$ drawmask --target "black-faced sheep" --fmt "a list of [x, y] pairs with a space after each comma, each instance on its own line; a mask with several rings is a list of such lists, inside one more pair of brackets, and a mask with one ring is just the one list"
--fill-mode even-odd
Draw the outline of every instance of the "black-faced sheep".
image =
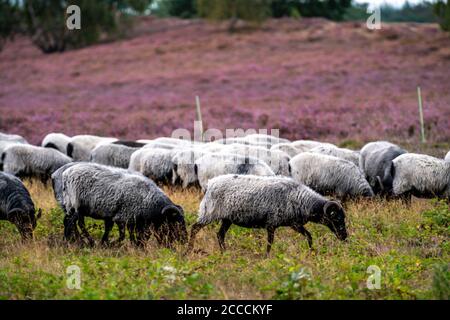
[[20, 180], [16, 177], [6, 173], [0, 172], [0, 220], [8, 220], [16, 226], [21, 235], [24, 240], [33, 238], [33, 231], [36, 226], [36, 221], [41, 215], [41, 211], [39, 208], [37, 216], [35, 216], [35, 206], [28, 191]]
[[158, 188], [154, 182], [138, 173], [122, 169], [104, 166], [91, 163], [78, 163], [68, 168], [62, 172], [63, 200], [69, 219], [65, 219], [65, 234], [70, 235], [76, 227], [75, 221], [84, 216], [110, 221], [104, 233], [108, 233], [115, 221], [119, 226], [120, 239], [124, 239], [124, 228], [127, 227], [129, 232], [131, 241], [138, 244], [142, 244], [153, 233], [160, 244], [170, 245], [175, 241], [185, 241], [187, 236], [183, 212], [182, 208], [176, 205]]
[[295, 180], [308, 186], [321, 194], [331, 194], [345, 201], [349, 198], [364, 197], [373, 197], [373, 192], [371, 188], [360, 169], [354, 163], [336, 157], [320, 154], [308, 152], [304, 152], [294, 157], [290, 162], [292, 172], [292, 176]]
[[67, 146], [67, 150], [66, 154], [70, 157], [75, 161], [89, 161], [91, 152], [95, 147], [101, 143], [111, 143], [116, 141], [119, 139], [113, 138], [102, 137], [90, 135], [79, 135], [71, 138]]
[[411, 195], [422, 198], [427, 198], [436, 197], [446, 199], [450, 201], [450, 163], [440, 159], [426, 155], [410, 153], [406, 153], [401, 155], [393, 160], [392, 172], [393, 180], [393, 191], [394, 195], [398, 196], [410, 203]]
[[4, 171], [20, 178], [37, 178], [46, 183], [50, 178], [53, 172], [65, 164], [72, 162], [72, 159], [57, 150], [50, 148], [46, 148], [22, 144], [24, 145], [19, 144], [8, 147], [1, 156]]
[[193, 248], [195, 237], [201, 228], [216, 221], [221, 221], [222, 225], [217, 235], [221, 251], [225, 250], [225, 234], [232, 224], [248, 228], [266, 228], [268, 236], [268, 241], [266, 253], [269, 254], [274, 238], [276, 227], [288, 226], [307, 237], [309, 246], [312, 247], [312, 238], [310, 233], [305, 229], [304, 225], [309, 222], [319, 223], [328, 227], [340, 239], [344, 241], [347, 237], [344, 208], [337, 202], [328, 200], [307, 187], [287, 177], [268, 177], [232, 175], [224, 175], [210, 180], [207, 191], [201, 203], [197, 222], [193, 225], [189, 242], [188, 252]]
[[216, 154], [206, 154], [195, 161], [195, 169], [202, 192], [206, 192], [209, 180], [220, 175], [231, 174], [243, 174], [265, 176], [271, 176], [275, 175], [269, 166], [265, 163], [255, 158], [241, 156], [236, 154], [226, 153], [218, 153]]
[[67, 154], [67, 147], [69, 143], [71, 138], [68, 136], [64, 134], [60, 133], [50, 133], [45, 136], [41, 144], [42, 147], [55, 149], [61, 152], [62, 153]]

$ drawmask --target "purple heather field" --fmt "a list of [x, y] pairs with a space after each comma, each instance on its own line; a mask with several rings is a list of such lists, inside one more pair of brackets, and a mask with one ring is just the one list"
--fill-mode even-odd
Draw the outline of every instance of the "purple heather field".
[[44, 55], [24, 37], [7, 44], [0, 56], [0, 131], [24, 135], [31, 143], [39, 143], [47, 132], [63, 132], [70, 135], [86, 133], [132, 139], [170, 135], [175, 128], [193, 129], [195, 95], [201, 96], [203, 118], [208, 128], [279, 128], [282, 136], [292, 139], [315, 139], [336, 142], [348, 140], [361, 141], [388, 139], [399, 141], [417, 141], [419, 133], [416, 87], [420, 85], [422, 90], [427, 139], [437, 143], [450, 141], [450, 38], [433, 24], [384, 24], [381, 30], [370, 31], [361, 23], [335, 23], [321, 19], [283, 20], [268, 21], [260, 30], [229, 34], [220, 26], [201, 21], [146, 18], [141, 21], [130, 39], [102, 44], [60, 54]]

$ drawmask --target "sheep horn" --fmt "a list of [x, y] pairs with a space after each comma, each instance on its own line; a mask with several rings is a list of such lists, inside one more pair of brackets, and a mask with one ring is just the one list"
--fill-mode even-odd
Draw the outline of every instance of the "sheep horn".
[[380, 176], [376, 176], [376, 178], [379, 184], [382, 191], [384, 191], [384, 186], [381, 180]]
[[165, 207], [162, 210], [162, 214], [165, 215], [167, 211], [168, 212], [174, 211], [180, 214], [182, 214], [182, 211], [181, 213], [180, 208], [174, 205], [169, 205]]

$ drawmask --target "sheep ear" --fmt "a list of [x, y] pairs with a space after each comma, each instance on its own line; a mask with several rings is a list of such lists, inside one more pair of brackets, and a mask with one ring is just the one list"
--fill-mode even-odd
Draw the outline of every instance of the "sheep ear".
[[341, 204], [339, 202], [332, 200], [333, 201], [329, 201], [325, 204], [323, 209], [325, 214], [326, 214], [331, 211], [332, 212], [330, 209], [336, 208], [337, 209], [343, 209]]

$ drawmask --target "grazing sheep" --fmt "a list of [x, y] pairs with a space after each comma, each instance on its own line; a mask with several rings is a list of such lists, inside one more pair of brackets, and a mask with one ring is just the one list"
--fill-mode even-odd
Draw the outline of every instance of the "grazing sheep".
[[360, 169], [364, 172], [366, 178], [373, 190], [375, 194], [379, 194], [384, 196], [388, 196], [392, 195], [392, 188], [393, 178], [391, 174], [392, 161], [402, 154], [407, 153], [407, 151], [394, 144], [383, 141], [379, 141], [366, 144], [361, 150], [359, 162]]
[[290, 176], [290, 168], [289, 163], [290, 157], [285, 153], [281, 151], [277, 150], [272, 151], [265, 148], [252, 146], [248, 145], [238, 144], [232, 144], [226, 146], [223, 151], [224, 152], [236, 154], [249, 157], [256, 158], [266, 163], [273, 171], [277, 175]]
[[242, 155], [223, 153], [216, 154], [206, 154], [195, 161], [195, 173], [197, 174], [199, 183], [203, 192], [206, 192], [208, 183], [209, 180], [220, 175], [231, 174], [242, 174], [266, 176], [271, 176], [275, 175], [269, 166], [265, 163], [255, 158], [240, 156]]
[[20, 233], [23, 240], [31, 239], [33, 236], [33, 231], [36, 226], [36, 220], [40, 218], [41, 214], [41, 208], [35, 218], [35, 206], [28, 191], [20, 180], [16, 177], [6, 173], [0, 172], [0, 220], [7, 220], [14, 224]]
[[189, 149], [183, 150], [176, 152], [172, 159], [173, 167], [172, 180], [172, 184], [176, 184], [179, 179], [183, 188], [187, 188], [188, 186], [193, 184], [198, 183], [198, 179], [197, 175], [195, 171], [195, 161], [209, 152], [199, 149]]
[[450, 201], [450, 163], [440, 159], [426, 155], [410, 153], [406, 153], [399, 156], [393, 160], [392, 172], [393, 180], [393, 191], [394, 195], [398, 196], [409, 202], [412, 195], [421, 198], [430, 198], [434, 197], [443, 198]]
[[450, 150], [446, 155], [444, 159], [446, 159], [444, 160], [450, 162]]
[[131, 156], [129, 165], [129, 169], [139, 172], [156, 182], [164, 182], [171, 181], [173, 170], [173, 165], [172, 158], [174, 154], [174, 151], [168, 149], [152, 148], [147, 148], [145, 147], [134, 152]]
[[290, 141], [286, 139], [277, 137], [271, 135], [263, 134], [251, 134], [244, 137], [244, 139], [250, 142], [259, 143], [261, 143], [270, 146], [280, 143], [290, 143]]
[[[157, 187], [155, 183], [141, 174], [118, 168], [109, 167], [92, 163], [78, 163], [62, 171], [63, 201], [69, 218], [65, 220], [65, 235], [72, 235], [76, 226], [76, 221], [85, 216], [105, 220], [105, 235], [102, 241], [106, 241], [114, 222], [119, 226], [119, 242], [125, 238], [125, 225], [128, 229], [131, 241], [137, 244], [142, 244], [153, 233], [160, 244], [170, 245], [175, 241], [185, 241], [187, 235], [184, 217], [183, 209], [175, 204]], [[135, 230], [137, 234], [137, 240], [135, 236]]]
[[37, 178], [46, 183], [50, 178], [52, 173], [62, 166], [72, 161], [72, 159], [57, 150], [50, 148], [46, 148], [29, 145], [16, 144], [9, 147], [4, 151], [1, 157], [3, 165], [3, 170], [20, 178]]
[[307, 187], [294, 181], [293, 179], [285, 177], [262, 177], [250, 175], [246, 176], [229, 174], [217, 177], [211, 180], [208, 185], [208, 189], [200, 205], [198, 220], [192, 227], [188, 248], [188, 252], [193, 248], [195, 237], [201, 228], [215, 221], [223, 221], [217, 236], [221, 250], [225, 251], [225, 234], [232, 224], [248, 228], [263, 228], [267, 229], [268, 239], [266, 253], [269, 254], [274, 238], [276, 227], [288, 226], [307, 237], [309, 246], [312, 247], [312, 235], [303, 227], [308, 221], [325, 225], [341, 240], [345, 240], [347, 236], [344, 208], [337, 202], [328, 200]]
[[269, 144], [260, 142], [252, 141], [247, 140], [245, 137], [234, 137], [230, 138], [227, 138], [215, 140], [216, 141], [210, 143], [213, 143], [226, 145], [231, 144], [240, 144], [256, 146], [263, 147], [268, 149], [271, 145]]
[[295, 180], [308, 186], [321, 194], [332, 194], [341, 199], [346, 200], [350, 197], [372, 197], [374, 194], [368, 183], [360, 170], [354, 163], [332, 156], [308, 152], [304, 152], [294, 157], [290, 162], [292, 172], [292, 176]]
[[127, 169], [129, 167], [130, 159], [131, 155], [141, 148], [130, 147], [120, 144], [113, 144], [101, 144], [92, 150], [90, 158], [91, 162]]
[[335, 145], [328, 143], [321, 142], [310, 140], [298, 140], [292, 142], [291, 145], [292, 146], [299, 150], [301, 152], [306, 152], [314, 148], [319, 147], [324, 145], [327, 146], [335, 146]]
[[269, 149], [272, 150], [277, 150], [282, 151], [289, 155], [291, 158], [303, 152], [303, 151], [291, 145], [293, 144], [290, 143], [279, 143], [274, 145]]
[[28, 142], [23, 137], [19, 135], [11, 134], [0, 133], [0, 141], [6, 141], [13, 142], [21, 144], [28, 144]]
[[71, 138], [67, 146], [67, 150], [66, 154], [70, 157], [72, 157], [74, 161], [89, 161], [90, 157], [90, 153], [95, 147], [101, 143], [111, 143], [119, 140], [115, 138], [109, 138], [90, 135], [79, 135]]
[[41, 144], [42, 147], [55, 149], [65, 154], [67, 153], [67, 147], [69, 143], [71, 138], [68, 136], [64, 134], [60, 133], [50, 133], [45, 136]]
[[359, 166], [359, 152], [345, 148], [340, 148], [333, 145], [324, 144], [322, 145], [314, 148], [310, 150], [309, 151], [309, 152], [322, 154], [333, 156], [349, 161], [353, 163], [357, 166]]
[[145, 146], [147, 144], [145, 143], [140, 142], [136, 141], [120, 140], [116, 141], [111, 144], [121, 145], [134, 148], [140, 148]]

